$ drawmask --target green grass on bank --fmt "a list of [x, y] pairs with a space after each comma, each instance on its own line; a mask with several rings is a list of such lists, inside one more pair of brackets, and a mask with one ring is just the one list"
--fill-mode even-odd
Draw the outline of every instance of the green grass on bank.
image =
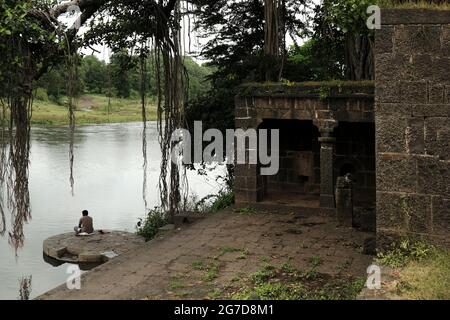
[[399, 245], [383, 254], [378, 257], [378, 263], [394, 268], [398, 274], [398, 284], [392, 294], [395, 298], [402, 299], [409, 299], [432, 300], [439, 299], [446, 300], [450, 299], [450, 251], [432, 246], [422, 242], [416, 242], [409, 240], [404, 240]]
[[[76, 124], [112, 123], [142, 121], [141, 108], [141, 104], [139, 99], [131, 99], [111, 98], [110, 111], [108, 115], [108, 97], [100, 95], [87, 94], [82, 96], [77, 99], [77, 108], [75, 112]], [[61, 98], [60, 104], [48, 99], [35, 99], [33, 105], [32, 125], [67, 125], [69, 121], [67, 105], [67, 98]], [[156, 120], [156, 106], [150, 103], [147, 108], [147, 120]]]

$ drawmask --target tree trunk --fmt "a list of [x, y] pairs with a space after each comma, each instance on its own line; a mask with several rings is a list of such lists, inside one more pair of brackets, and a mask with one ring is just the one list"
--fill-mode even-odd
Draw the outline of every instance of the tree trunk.
[[346, 79], [351, 80], [370, 80], [374, 79], [374, 67], [372, 39], [368, 35], [349, 34], [346, 36], [345, 49], [346, 73]]

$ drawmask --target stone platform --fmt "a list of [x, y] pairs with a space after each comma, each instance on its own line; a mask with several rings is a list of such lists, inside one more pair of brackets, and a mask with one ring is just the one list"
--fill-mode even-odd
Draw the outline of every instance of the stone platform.
[[135, 249], [140, 246], [145, 242], [144, 238], [133, 233], [121, 231], [111, 231], [106, 233], [95, 232], [94, 234], [87, 236], [76, 236], [74, 232], [66, 233], [50, 237], [43, 242], [43, 254], [62, 263], [103, 263], [130, 250]]

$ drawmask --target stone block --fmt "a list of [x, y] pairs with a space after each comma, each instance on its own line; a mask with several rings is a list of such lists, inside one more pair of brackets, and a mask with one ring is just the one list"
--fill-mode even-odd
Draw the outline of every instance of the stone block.
[[432, 77], [430, 77], [429, 81], [440, 82], [444, 82], [444, 83], [449, 81], [450, 65], [450, 57], [443, 57], [439, 56], [437, 57], [433, 57], [432, 62], [433, 63], [429, 66], [432, 72]]
[[411, 108], [411, 112], [412, 116], [417, 117], [450, 117], [450, 104], [414, 104], [410, 105]]
[[376, 32], [375, 35], [375, 46], [376, 54], [391, 53], [393, 53], [393, 46], [394, 27], [392, 26], [386, 26]]
[[235, 167], [235, 176], [256, 176], [257, 174], [257, 165], [253, 164], [236, 164]]
[[407, 119], [406, 140], [406, 146], [408, 154], [422, 154], [425, 152], [424, 133], [424, 118], [411, 118]]
[[399, 231], [406, 231], [407, 227], [407, 221], [406, 216], [404, 211], [400, 209], [400, 200], [401, 194], [389, 193], [377, 191], [377, 228], [384, 228]]
[[377, 152], [393, 152], [402, 153], [406, 152], [405, 138], [407, 126], [406, 118], [402, 118], [393, 116], [380, 115], [376, 115], [376, 134]]
[[405, 232], [403, 231], [421, 233], [431, 232], [432, 227], [431, 202], [431, 197], [417, 194], [395, 193], [389, 193], [377, 192], [377, 226], [384, 228]]
[[447, 236], [450, 232], [450, 194], [446, 194], [447, 198], [441, 197], [433, 197], [432, 203], [433, 217], [433, 234], [442, 234]]
[[419, 193], [436, 195], [440, 195], [444, 196], [450, 194], [450, 162], [442, 161], [435, 157], [417, 157], [417, 180], [418, 182], [417, 189]]
[[394, 33], [395, 52], [408, 55], [409, 54], [435, 54], [437, 55], [441, 53], [441, 27], [438, 25], [396, 25]]
[[450, 129], [449, 124], [450, 122], [448, 117], [430, 117], [425, 119], [425, 145], [426, 151], [428, 155], [438, 156], [442, 160], [450, 160], [450, 145], [449, 141], [450, 137]]
[[422, 81], [409, 81], [403, 82], [403, 80], [400, 84], [400, 89], [401, 101], [408, 103], [427, 103], [428, 101], [427, 83]]
[[244, 129], [255, 128], [257, 127], [257, 123], [256, 118], [248, 116], [248, 117], [240, 117], [235, 118], [235, 127]]
[[450, 104], [450, 85], [446, 85], [445, 87], [444, 98], [444, 103], [446, 104]]
[[376, 88], [376, 102], [379, 103], [399, 103], [400, 101], [400, 87], [397, 82], [392, 82], [388, 84], [385, 84], [381, 82]]
[[441, 24], [448, 25], [450, 22], [450, 17], [447, 10], [439, 10], [421, 9], [407, 8], [403, 9], [399, 8], [393, 8], [391, 9], [382, 9], [382, 17], [381, 21], [382, 25], [382, 28], [387, 25], [420, 25], [418, 24], [427, 25], [437, 25]]
[[379, 102], [375, 103], [375, 114], [378, 115], [394, 115], [401, 116], [410, 115], [412, 111], [411, 110], [411, 104], [401, 103], [384, 103]]
[[449, 57], [450, 55], [450, 25], [447, 24], [442, 26], [442, 54], [445, 56]]
[[235, 201], [237, 204], [240, 203], [255, 203], [259, 201], [260, 199], [260, 195], [259, 197], [260, 190], [255, 190], [241, 189], [235, 188]]
[[408, 221], [408, 231], [416, 233], [428, 233], [432, 232], [432, 228], [431, 197], [429, 196], [417, 194], [411, 194], [399, 200], [403, 208], [406, 212]]
[[437, 84], [430, 84], [429, 87], [429, 101], [427, 102], [434, 104], [443, 104], [444, 102], [444, 91], [445, 87], [443, 85]]
[[[405, 75], [407, 75], [411, 71], [410, 67], [411, 63], [410, 58], [404, 55], [394, 54], [384, 53], [386, 54], [377, 54], [375, 57], [375, 75], [376, 85], [375, 90], [378, 92], [380, 85], [391, 86], [397, 81], [398, 77], [394, 77], [391, 75], [402, 75], [402, 80], [409, 80], [410, 77], [405, 79]], [[380, 94], [376, 93], [377, 97]]]
[[376, 178], [377, 186], [377, 190], [381, 191], [404, 192], [415, 192], [417, 185], [417, 178], [416, 169], [417, 163], [415, 158], [410, 156], [380, 154], [376, 161], [377, 165], [377, 180]]

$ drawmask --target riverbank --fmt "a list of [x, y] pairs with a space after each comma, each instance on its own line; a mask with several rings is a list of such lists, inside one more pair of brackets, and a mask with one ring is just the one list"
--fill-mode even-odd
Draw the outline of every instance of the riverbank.
[[365, 238], [373, 235], [348, 228], [339, 228], [333, 218], [325, 216], [303, 216], [299, 214], [275, 214], [245, 210], [227, 209], [209, 216], [198, 222], [157, 237], [135, 250], [130, 251], [82, 275], [80, 290], [68, 290], [64, 284], [42, 295], [38, 299], [220, 299], [354, 299], [364, 285], [367, 266], [371, 264], [373, 257], [360, 253]]
[[[77, 101], [77, 107], [75, 114], [76, 124], [93, 124], [114, 123], [133, 122], [142, 121], [141, 103], [139, 99], [133, 99], [111, 98], [111, 102], [109, 112], [108, 111], [109, 98], [105, 96], [89, 94], [79, 97]], [[50, 100], [43, 100], [35, 99], [33, 106], [33, 112], [31, 121], [32, 125], [44, 126], [65, 125], [69, 124], [68, 110], [64, 103], [66, 99], [61, 99], [63, 103], [59, 104]], [[156, 106], [150, 103], [147, 108], [147, 119], [150, 121], [156, 120], [157, 116], [156, 111]]]

